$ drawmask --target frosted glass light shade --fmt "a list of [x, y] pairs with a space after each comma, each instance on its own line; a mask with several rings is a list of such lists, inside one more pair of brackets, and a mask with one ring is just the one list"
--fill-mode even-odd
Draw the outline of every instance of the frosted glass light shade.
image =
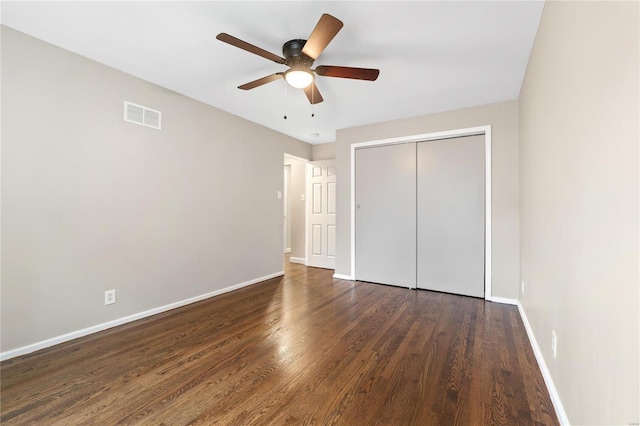
[[286, 80], [292, 87], [299, 88], [304, 88], [308, 86], [312, 83], [313, 79], [313, 75], [309, 72], [304, 70], [299, 70], [291, 69], [286, 71], [284, 76]]

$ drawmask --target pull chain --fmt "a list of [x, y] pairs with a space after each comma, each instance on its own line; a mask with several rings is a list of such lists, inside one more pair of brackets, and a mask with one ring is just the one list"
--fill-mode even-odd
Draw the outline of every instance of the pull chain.
[[288, 119], [287, 118], [287, 83], [285, 80], [284, 82], [284, 120]]
[[313, 118], [315, 116], [314, 113], [314, 100], [315, 88], [315, 84], [314, 86], [312, 82], [312, 94], [311, 111], [311, 117]]

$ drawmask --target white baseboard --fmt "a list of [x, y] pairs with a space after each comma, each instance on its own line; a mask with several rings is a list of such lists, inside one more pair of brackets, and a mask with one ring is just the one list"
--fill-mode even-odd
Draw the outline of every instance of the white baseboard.
[[488, 300], [492, 302], [497, 303], [512, 305], [518, 305], [520, 301], [513, 299], [498, 297], [491, 297], [486, 300]]
[[522, 305], [518, 300], [517, 306], [528, 336], [544, 380], [559, 421], [561, 425], [570, 425], [567, 415], [564, 409], [559, 396], [552, 379], [539, 346]]
[[290, 263], [294, 263], [306, 265], [306, 258], [290, 257]]
[[0, 353], [0, 361], [2, 361], [33, 352], [91, 334], [134, 321], [167, 311], [193, 303], [235, 290], [280, 276], [284, 275], [283, 271], [275, 273], [201, 295], [138, 313], [83, 329], [75, 331], [59, 336], [18, 348]]
[[335, 274], [334, 273], [333, 278], [344, 280], [347, 280], [354, 281], [354, 278], [351, 276], [349, 275]]
[[288, 254], [291, 253], [291, 248], [287, 248], [284, 250], [284, 254]]

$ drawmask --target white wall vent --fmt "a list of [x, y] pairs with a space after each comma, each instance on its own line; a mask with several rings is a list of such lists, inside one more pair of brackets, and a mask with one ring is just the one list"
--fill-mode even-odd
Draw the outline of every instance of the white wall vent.
[[161, 112], [150, 108], [126, 101], [124, 101], [124, 121], [145, 126], [160, 130], [161, 128]]

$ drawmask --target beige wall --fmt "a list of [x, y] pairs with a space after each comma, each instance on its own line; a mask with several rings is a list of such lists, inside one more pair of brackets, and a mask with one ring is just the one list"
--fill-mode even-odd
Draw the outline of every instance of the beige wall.
[[336, 142], [332, 143], [328, 143], [312, 145], [312, 157], [313, 161], [328, 160], [336, 158]]
[[336, 146], [338, 190], [337, 211], [337, 257], [336, 274], [351, 275], [350, 218], [350, 147], [353, 143], [486, 125], [492, 125], [492, 226], [493, 230], [492, 253], [492, 279], [493, 297], [518, 298], [519, 262], [518, 164], [518, 113], [516, 100], [471, 108], [381, 123], [338, 131]]
[[291, 209], [289, 216], [289, 221], [291, 225], [291, 257], [296, 258], [305, 258], [305, 234], [306, 214], [305, 201], [301, 198], [305, 193], [305, 185], [306, 163], [289, 157], [285, 157], [285, 164], [289, 164], [291, 168], [291, 184], [289, 188], [289, 202]]
[[[640, 421], [639, 406], [639, 278], [638, 274], [639, 192], [638, 144], [639, 140], [639, 10], [637, 2], [547, 2], [520, 96], [521, 250], [522, 279], [526, 288], [521, 300], [570, 422], [574, 424], [634, 424]], [[558, 341], [557, 358], [551, 352], [551, 331], [556, 333]]]
[[[1, 351], [6, 351], [283, 271], [282, 201], [277, 199], [277, 191], [283, 189], [283, 153], [310, 159], [312, 146], [4, 27], [2, 33], [2, 250]], [[124, 99], [163, 111], [161, 132], [122, 121]], [[104, 290], [116, 289], [116, 305], [104, 306]]]

